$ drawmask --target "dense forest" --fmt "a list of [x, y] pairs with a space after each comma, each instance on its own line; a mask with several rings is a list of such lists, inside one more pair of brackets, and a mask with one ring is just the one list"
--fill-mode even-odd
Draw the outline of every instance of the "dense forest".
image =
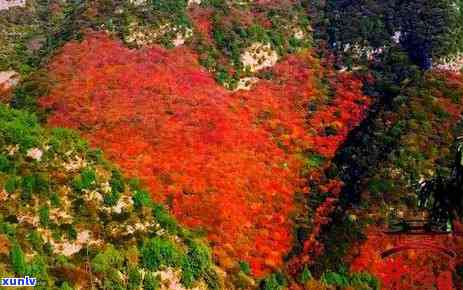
[[241, 0], [26, 0], [0, 0], [0, 276], [3, 286], [14, 286], [14, 277], [35, 277], [38, 289], [260, 289], [264, 290], [357, 289], [463, 289], [463, 0]]

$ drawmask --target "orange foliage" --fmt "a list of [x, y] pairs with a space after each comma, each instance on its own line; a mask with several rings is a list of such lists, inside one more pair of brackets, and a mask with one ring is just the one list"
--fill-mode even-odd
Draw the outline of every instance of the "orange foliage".
[[208, 43], [212, 43], [212, 21], [213, 13], [212, 9], [202, 8], [201, 8], [197, 6], [194, 6], [190, 9], [188, 14], [193, 23], [196, 30], [201, 33], [202, 36], [206, 39]]
[[[455, 251], [458, 253], [462, 251], [462, 237], [449, 235], [443, 236], [431, 236], [395, 235], [393, 236], [384, 234], [376, 229], [370, 228], [366, 233], [368, 237], [367, 241], [360, 247], [360, 254], [353, 262], [351, 266], [351, 271], [368, 271], [380, 279], [384, 289], [404, 290], [415, 289], [423, 289], [421, 290], [433, 289], [444, 290], [455, 289], [452, 280], [452, 272], [454, 271], [455, 261], [438, 252], [426, 250], [426, 247], [420, 248], [419, 244], [424, 242], [428, 244], [439, 246]], [[414, 249], [394, 254], [382, 260], [380, 255], [382, 251], [409, 243], [416, 243], [419, 245]]]
[[[455, 270], [455, 264], [461, 264], [462, 260], [459, 254], [463, 252], [463, 236], [454, 234], [444, 235], [386, 235], [373, 226], [366, 231], [367, 240], [360, 247], [360, 255], [355, 258], [351, 266], [353, 271], [369, 271], [380, 279], [384, 289], [395, 289], [399, 290], [418, 289], [422, 290], [433, 289], [443, 290], [456, 289], [452, 280], [452, 274]], [[446, 86], [451, 89], [443, 90], [436, 86], [431, 88], [433, 95], [437, 97], [436, 101], [450, 117], [437, 123], [438, 129], [433, 133], [437, 136], [451, 132], [455, 124], [459, 122], [463, 109], [459, 100], [452, 100], [445, 94], [460, 94], [463, 87], [463, 76], [451, 72], [442, 71], [429, 73], [427, 77], [433, 80], [445, 80]], [[437, 252], [418, 247], [414, 249], [395, 254], [385, 259], [381, 259], [380, 255], [382, 251], [409, 243], [429, 244], [447, 249], [457, 253], [458, 257], [455, 261]], [[454, 221], [454, 228], [455, 232], [461, 232], [463, 228], [459, 221]], [[422, 144], [424, 152], [429, 144]]]
[[[348, 131], [362, 119], [369, 102], [361, 93], [361, 82], [346, 74], [339, 76], [335, 98], [321, 106], [310, 118], [306, 109], [309, 100], [322, 97], [316, 86], [316, 61], [308, 54], [291, 56], [274, 68], [275, 81], [260, 81], [251, 91], [230, 92], [216, 84], [212, 75], [198, 64], [197, 56], [185, 47], [167, 51], [157, 47], [132, 51], [104, 34], [92, 34], [80, 43], [68, 43], [50, 64], [50, 71], [57, 82], [51, 93], [40, 100], [41, 106], [55, 110], [48, 120], [51, 125], [76, 128], [95, 145], [101, 147], [109, 158], [115, 161], [130, 175], [140, 177], [150, 188], [155, 200], [166, 203], [177, 218], [185, 225], [205, 229], [219, 261], [225, 268], [234, 266], [237, 259], [249, 262], [254, 275], [261, 276], [269, 270], [282, 265], [284, 256], [292, 247], [292, 228], [291, 215], [294, 211], [293, 194], [303, 186], [303, 179], [300, 174], [303, 163], [301, 159], [302, 153], [310, 150], [330, 158], [346, 136]], [[336, 123], [337, 135], [328, 136], [321, 132], [322, 125]]]

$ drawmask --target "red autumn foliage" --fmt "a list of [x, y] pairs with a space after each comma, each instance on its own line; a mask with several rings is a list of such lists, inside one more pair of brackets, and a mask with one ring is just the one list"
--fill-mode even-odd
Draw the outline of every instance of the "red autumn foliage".
[[212, 25], [212, 21], [213, 13], [212, 9], [202, 8], [195, 5], [189, 10], [188, 14], [193, 23], [196, 30], [201, 33], [202, 36], [206, 39], [208, 43], [212, 43], [212, 29], [213, 29]]
[[[48, 66], [56, 84], [49, 95], [40, 99], [41, 106], [55, 110], [48, 120], [50, 125], [63, 126], [78, 129], [93, 145], [97, 145], [129, 175], [140, 177], [150, 188], [155, 200], [168, 204], [173, 214], [185, 225], [205, 229], [218, 259], [225, 268], [233, 267], [238, 259], [249, 262], [254, 275], [261, 276], [269, 270], [282, 265], [284, 256], [292, 246], [292, 226], [291, 215], [294, 210], [294, 193], [303, 186], [301, 173], [303, 152], [316, 151], [329, 159], [346, 137], [348, 131], [360, 121], [368, 104], [367, 98], [362, 95], [360, 81], [347, 74], [339, 76], [334, 97], [328, 102], [324, 102], [310, 118], [306, 109], [309, 100], [322, 97], [316, 83], [319, 72], [317, 61], [307, 53], [289, 57], [274, 68], [276, 80], [259, 82], [251, 91], [230, 92], [215, 83], [213, 76], [199, 65], [195, 54], [185, 47], [168, 51], [157, 47], [139, 50], [132, 50], [103, 34], [90, 34], [81, 43], [69, 42]], [[321, 131], [322, 126], [335, 123], [337, 134], [328, 136]], [[326, 213], [322, 207], [320, 217]]]
[[[354, 259], [351, 268], [355, 271], [369, 271], [378, 277], [381, 281], [384, 289], [424, 289], [436, 289], [440, 290], [457, 289], [452, 280], [452, 274], [455, 270], [455, 264], [461, 264], [462, 260], [459, 254], [463, 252], [463, 237], [457, 234], [441, 235], [436, 236], [430, 235], [402, 235], [394, 236], [386, 235], [373, 227], [366, 231], [367, 240], [359, 247], [360, 255]], [[451, 99], [449, 94], [461, 95], [463, 87], [463, 77], [453, 72], [438, 71], [428, 73], [427, 78], [432, 81], [439, 80], [438, 84], [445, 81], [445, 86], [440, 87], [434, 82], [430, 89], [437, 102], [444, 111], [448, 113], [449, 117], [434, 123], [434, 138], [444, 136], [452, 131], [461, 118], [463, 107], [459, 98]], [[386, 259], [381, 259], [380, 255], [382, 251], [410, 243], [417, 243], [416, 249], [404, 251], [391, 256]], [[419, 244], [430, 244], [450, 250], [458, 254], [456, 261], [435, 251], [430, 251]], [[455, 232], [461, 232], [463, 228], [460, 222], [454, 220], [454, 228]], [[430, 145], [421, 143], [421, 149], [423, 153]]]
[[[455, 261], [437, 251], [431, 251], [424, 247], [418, 245], [425, 243], [441, 247], [452, 250], [458, 253], [462, 250], [462, 237], [449, 235], [448, 236], [394, 235], [396, 236], [387, 235], [371, 227], [366, 233], [368, 237], [367, 241], [360, 246], [360, 254], [353, 262], [351, 266], [351, 271], [368, 271], [380, 279], [383, 289], [405, 290], [406, 289], [435, 289], [442, 290], [455, 289], [452, 280], [452, 272], [454, 271]], [[411, 243], [417, 244], [416, 248], [394, 254], [382, 260], [380, 255], [384, 250]]]

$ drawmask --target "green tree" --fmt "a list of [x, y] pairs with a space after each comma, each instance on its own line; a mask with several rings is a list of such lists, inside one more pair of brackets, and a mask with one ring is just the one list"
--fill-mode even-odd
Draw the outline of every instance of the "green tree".
[[462, 49], [461, 44], [463, 22], [461, 22], [462, 18], [461, 8], [461, 1], [449, 0], [426, 0], [402, 1], [396, 0], [395, 7], [394, 23], [391, 26], [396, 30], [401, 32], [401, 37], [400, 41], [405, 50], [409, 53], [411, 59], [422, 67], [428, 68], [431, 65], [427, 62], [432, 58], [436, 58], [455, 53]]
[[439, 226], [445, 230], [447, 227], [452, 225], [452, 221], [463, 216], [463, 137], [459, 137], [456, 143], [456, 153], [453, 167], [450, 174], [443, 174], [438, 171], [435, 177], [423, 183], [419, 192], [419, 205], [424, 208], [430, 211], [433, 224]]
[[[401, 48], [407, 52], [412, 61], [424, 69], [431, 67], [431, 60], [456, 53], [463, 50], [463, 0], [418, 0], [414, 1], [392, 0], [379, 1], [367, 0], [328, 0], [325, 5], [319, 5], [320, 12], [318, 22], [319, 29], [325, 30], [322, 36], [326, 38], [331, 46], [340, 53], [351, 52], [354, 46], [377, 48], [396, 46], [395, 41], [399, 42]], [[347, 54], [346, 60], [351, 56]]]
[[12, 267], [14, 272], [21, 275], [25, 273], [27, 269], [27, 266], [25, 258], [24, 253], [22, 250], [20, 245], [16, 242], [17, 243], [14, 243], [10, 253], [10, 258]]

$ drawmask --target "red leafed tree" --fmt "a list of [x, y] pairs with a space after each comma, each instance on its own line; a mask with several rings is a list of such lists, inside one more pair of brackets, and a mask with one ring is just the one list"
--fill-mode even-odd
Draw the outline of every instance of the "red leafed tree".
[[[431, 251], [424, 246], [420, 246], [420, 244], [429, 245], [434, 245], [453, 250], [457, 252], [461, 252], [461, 237], [448, 235], [444, 236], [427, 236], [399, 235], [393, 236], [384, 234], [379, 230], [371, 227], [366, 233], [368, 238], [365, 243], [360, 246], [360, 255], [355, 258], [351, 266], [351, 270], [356, 271], [368, 271], [380, 279], [383, 288], [400, 290], [411, 289], [435, 289], [444, 290], [455, 289], [452, 280], [452, 273], [455, 269], [454, 261], [450, 258], [436, 251]], [[399, 252], [385, 258], [381, 258], [380, 254], [384, 251], [396, 247], [408, 244], [417, 244], [414, 248]]]
[[[104, 34], [90, 34], [80, 43], [68, 43], [50, 64], [49, 69], [56, 82], [50, 94], [40, 99], [41, 106], [54, 109], [48, 124], [78, 129], [93, 144], [102, 148], [109, 158], [117, 162], [127, 174], [139, 177], [150, 187], [154, 199], [168, 204], [173, 214], [185, 225], [205, 229], [219, 261], [226, 268], [235, 266], [237, 260], [249, 261], [254, 275], [261, 276], [269, 270], [282, 265], [284, 256], [292, 247], [292, 228], [291, 215], [294, 210], [294, 193], [303, 186], [301, 153], [311, 150], [330, 158], [353, 126], [360, 121], [367, 104], [361, 105], [359, 99], [365, 99], [360, 90], [360, 83], [348, 75], [344, 76], [333, 101], [337, 109], [328, 104], [321, 106], [315, 116], [308, 118], [306, 107], [309, 100], [321, 96], [316, 85], [315, 61], [308, 53], [290, 57], [275, 67], [276, 81], [261, 81], [250, 91], [230, 92], [216, 84], [212, 76], [199, 65], [195, 54], [186, 48], [177, 48], [169, 51], [156, 47], [132, 51]], [[334, 124], [338, 130], [336, 136], [326, 136], [321, 130], [321, 124]]]

